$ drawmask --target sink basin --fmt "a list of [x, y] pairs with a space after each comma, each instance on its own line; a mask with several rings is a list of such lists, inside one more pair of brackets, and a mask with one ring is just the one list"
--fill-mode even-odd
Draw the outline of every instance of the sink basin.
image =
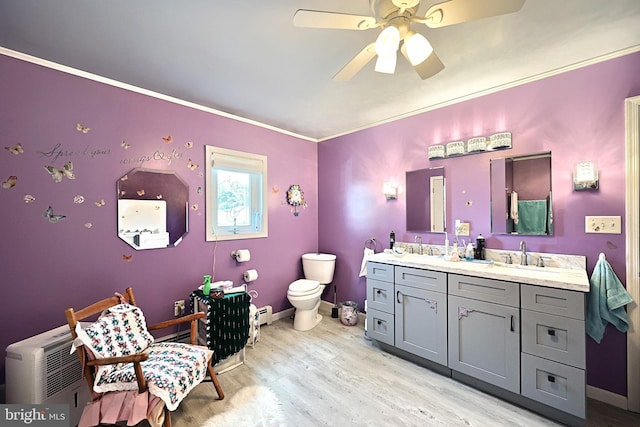
[[497, 267], [504, 268], [519, 270], [524, 272], [525, 271], [531, 272], [536, 274], [553, 275], [557, 275], [561, 272], [555, 271], [548, 267], [539, 267], [531, 265], [510, 264], [499, 262], [494, 262], [493, 265]]

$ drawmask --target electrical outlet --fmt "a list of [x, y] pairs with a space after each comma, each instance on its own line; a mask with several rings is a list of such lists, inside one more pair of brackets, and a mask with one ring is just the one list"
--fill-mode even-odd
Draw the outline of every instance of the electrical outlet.
[[585, 216], [585, 232], [589, 233], [621, 234], [621, 216]]
[[185, 301], [183, 300], [178, 300], [174, 302], [174, 316], [177, 317], [184, 315], [185, 309]]

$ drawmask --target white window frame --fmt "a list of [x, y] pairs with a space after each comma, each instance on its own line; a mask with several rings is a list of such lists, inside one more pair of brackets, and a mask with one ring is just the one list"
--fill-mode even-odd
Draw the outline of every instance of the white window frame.
[[[236, 240], [268, 237], [267, 180], [267, 156], [206, 145], [205, 148], [206, 170], [206, 241]], [[253, 175], [251, 189], [250, 201], [251, 211], [248, 216], [252, 218], [250, 226], [217, 226], [218, 204], [218, 189], [215, 169], [219, 169], [234, 172], [248, 173]], [[261, 176], [261, 185], [256, 185]]]

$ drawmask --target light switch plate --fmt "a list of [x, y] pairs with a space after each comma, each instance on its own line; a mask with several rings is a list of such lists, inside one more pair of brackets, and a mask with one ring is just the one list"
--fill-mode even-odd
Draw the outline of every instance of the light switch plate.
[[590, 233], [621, 234], [621, 216], [585, 216], [585, 233]]

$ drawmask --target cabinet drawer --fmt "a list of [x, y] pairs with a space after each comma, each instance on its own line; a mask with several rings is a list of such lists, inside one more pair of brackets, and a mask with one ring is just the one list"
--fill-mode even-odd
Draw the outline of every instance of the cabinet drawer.
[[367, 278], [367, 303], [368, 309], [380, 310], [381, 311], [393, 314], [394, 312], [394, 284], [374, 279]]
[[390, 282], [394, 282], [394, 266], [392, 265], [373, 262], [367, 261], [367, 278], [370, 278], [383, 281]]
[[585, 369], [585, 323], [581, 320], [574, 319], [526, 310], [522, 310], [522, 351], [530, 354], [539, 356], [583, 369]]
[[522, 308], [540, 312], [558, 315], [583, 320], [585, 319], [585, 294], [582, 292], [528, 285], [523, 284], [521, 288]]
[[394, 318], [393, 314], [383, 312], [369, 309], [366, 314], [367, 330], [367, 335], [371, 338], [376, 340], [394, 346]]
[[446, 293], [447, 285], [446, 281], [447, 277], [446, 273], [406, 267], [396, 266], [395, 269], [395, 283], [420, 289], [437, 291], [438, 292]]
[[584, 419], [585, 415], [586, 401], [585, 371], [576, 368], [523, 353], [522, 358], [522, 389], [521, 394], [524, 396]]
[[520, 305], [519, 284], [517, 283], [509, 282], [498, 280], [466, 276], [454, 274], [448, 274], [448, 290], [449, 294], [470, 298], [483, 301], [516, 307]]

